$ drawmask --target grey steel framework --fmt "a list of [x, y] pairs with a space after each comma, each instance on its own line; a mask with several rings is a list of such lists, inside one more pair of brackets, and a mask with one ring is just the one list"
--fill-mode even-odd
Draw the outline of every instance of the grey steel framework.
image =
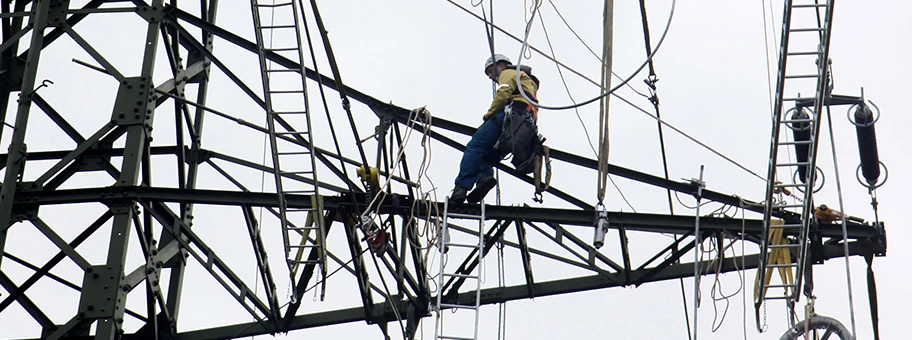
[[[414, 190], [392, 193], [374, 206], [391, 231], [387, 248], [370, 248], [357, 221], [376, 188], [361, 185], [352, 171], [368, 161], [361, 149], [359, 162], [314, 143], [314, 153], [321, 166], [321, 181], [299, 176], [290, 178], [307, 185], [321, 186], [327, 236], [344, 235], [346, 247], [335, 249], [328, 242], [327, 261], [353, 275], [358, 283], [361, 306], [298, 313], [306, 288], [316, 284], [314, 261], [305, 266], [288, 305], [280, 305], [274, 288], [276, 280], [268, 264], [263, 226], [275, 225], [280, 204], [277, 192], [261, 192], [240, 180], [238, 173], [275, 173], [269, 164], [214, 149], [220, 141], [201, 138], [205, 125], [225, 119], [255, 135], [265, 136], [265, 106], [257, 77], [248, 79], [229, 60], [244, 53], [253, 62], [259, 49], [254, 40], [216, 25], [218, 0], [201, 1], [199, 7], [176, 6], [162, 1], [89, 1], [80, 7], [65, 0], [2, 1], [2, 42], [0, 52], [0, 119], [12, 113], [11, 135], [0, 135], [10, 151], [0, 156], [5, 169], [0, 202], [0, 283], [6, 293], [0, 297], [0, 319], [13, 303], [22, 307], [42, 330], [35, 338], [87, 338], [94, 323], [94, 338], [216, 339], [275, 333], [359, 321], [375, 324], [386, 334], [388, 322], [404, 321], [407, 334], [414, 335], [419, 320], [429, 316], [430, 291], [422, 253], [410, 245], [420, 242], [411, 216], [428, 216], [428, 208], [444, 209], [440, 203], [415, 204]], [[490, 206], [484, 214], [495, 223], [485, 230], [484, 253], [499, 241], [521, 254], [526, 283], [481, 290], [481, 305], [507, 301], [689, 277], [695, 264], [683, 262], [683, 255], [694, 248], [693, 216], [608, 212], [612, 228], [618, 231], [618, 243], [605, 245], [621, 251], [618, 259], [595, 250], [588, 242], [595, 211], [593, 206], [554, 186], [547, 192], [576, 207], [572, 209]], [[75, 60], [79, 67], [117, 83], [107, 102], [73, 104], [74, 100], [56, 97], [51, 82], [38, 82], [43, 59], [61, 52], [54, 44], [70, 40], [95, 62]], [[305, 77], [341, 94], [346, 117], [334, 119], [341, 125], [355, 122], [348, 98], [370, 109], [376, 116], [357, 119], [379, 119], [376, 166], [382, 174], [390, 170], [389, 158], [409, 120], [409, 110], [380, 101], [342, 84], [336, 67], [332, 79], [307, 68]], [[186, 274], [192, 268], [212, 277], [210, 290], [225, 290], [248, 315], [250, 322], [186, 331], [177, 321], [179, 312], [201, 307], [181, 303]], [[851, 222], [844, 241], [839, 224], [817, 223], [809, 229], [810, 258], [816, 263], [843, 255], [841, 242], [848, 242], [852, 255], [884, 256], [887, 242], [883, 225]], [[141, 35], [136, 38], [138, 51], [139, 71], [126, 74], [91, 42], [105, 41], [105, 33], [86, 38], [80, 24], [95, 16], [120, 16], [141, 22]], [[194, 213], [215, 206], [243, 217], [215, 222], [224, 230], [243, 230], [250, 238], [244, 248], [257, 265], [257, 282], [241, 279], [240, 271], [210, 245], [218, 240], [199, 229], [208, 223]], [[704, 216], [700, 226], [705, 239], [732, 237], [760, 243], [763, 220]], [[646, 261], [633, 261], [627, 246], [628, 233], [673, 233], [666, 246]], [[58, 251], [48, 260], [36, 263], [10, 249], [36, 240], [11, 232], [33, 228], [45, 236]], [[210, 90], [226, 83], [253, 105], [260, 120], [217, 109], [225, 98], [209, 96]], [[612, 165], [608, 171], [617, 176], [693, 196], [696, 187]], [[435, 117], [430, 138], [460, 151], [465, 147], [452, 136], [473, 134], [474, 128]], [[560, 279], [536, 280], [530, 258], [550, 259], [586, 273]], [[454, 278], [439, 288], [444, 302], [471, 304], [476, 291]], [[44, 304], [31, 299], [44, 292], [35, 287], [38, 280], [77, 293], [80, 298]], [[764, 205], [705, 189], [702, 198], [762, 214]], [[714, 264], [723, 272], [759, 266], [760, 253], [738, 258], [724, 258]], [[101, 230], [108, 230], [104, 261], [91, 261], [90, 249], [79, 246]], [[555, 160], [595, 171], [597, 161], [557, 150], [550, 151]], [[83, 215], [97, 213], [88, 224], [59, 220], [59, 208], [78, 207]], [[26, 148], [26, 143], [54, 132], [70, 139], [50, 147]], [[288, 194], [283, 197], [288, 208], [312, 209], [313, 196]], [[274, 53], [264, 54], [273, 64], [290, 69], [305, 69], [300, 64]], [[60, 264], [65, 261], [83, 274], [81, 283], [66, 278]], [[460, 273], [468, 274], [478, 265], [476, 253], [461, 260]], [[310, 7], [302, 6], [302, 18], [313, 18], [324, 33], [317, 13], [312, 1]], [[79, 308], [65, 319], [50, 318], [48, 310]], [[478, 206], [454, 205], [451, 212], [479, 215]], [[53, 122], [53, 129], [34, 127], [29, 115]], [[531, 184], [533, 179], [501, 165], [500, 170]], [[130, 299], [146, 301], [141, 311], [126, 308]], [[153, 118], [174, 120], [168, 130], [153, 124]], [[312, 141], [287, 137], [284, 141], [306, 148]], [[549, 240], [541, 245], [528, 242], [527, 232]], [[213, 190], [198, 184], [213, 177], [221, 181]], [[796, 223], [798, 215], [772, 212], [774, 216]], [[15, 280], [8, 273], [28, 271], [27, 280]], [[469, 228], [451, 225], [452, 232], [477, 233]], [[128, 266], [128, 258], [143, 258], [141, 265]], [[310, 249], [309, 260], [317, 260], [317, 249]], [[95, 114], [102, 115], [95, 126], [89, 126]], [[264, 218], [255, 212], [260, 207], [269, 212]], [[123, 325], [138, 322], [140, 327], [124, 329]], [[218, 310], [205, 309], [218, 321]], [[516, 241], [505, 233], [514, 228]], [[159, 179], [174, 176], [173, 184]], [[330, 48], [324, 34], [323, 47]]]

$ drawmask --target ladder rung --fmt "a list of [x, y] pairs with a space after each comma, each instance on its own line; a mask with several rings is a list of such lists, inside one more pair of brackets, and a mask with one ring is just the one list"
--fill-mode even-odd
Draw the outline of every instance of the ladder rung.
[[472, 219], [480, 220], [482, 216], [478, 215], [462, 214], [454, 213], [450, 213], [446, 216], [453, 218]]
[[286, 47], [282, 48], [267, 48], [263, 50], [267, 51], [271, 51], [275, 52], [280, 51], [296, 51], [300, 48], [296, 47]]
[[277, 29], [292, 28], [296, 28], [296, 26], [294, 25], [269, 25], [265, 26], [260, 26], [260, 29]]
[[298, 114], [307, 114], [307, 111], [274, 111], [271, 113], [276, 114], [282, 115], [285, 114], [291, 114], [289, 115]]
[[269, 8], [273, 8], [291, 5], [293, 3], [291, 2], [287, 2], [287, 3], [267, 4], [263, 4], [257, 3], [256, 6], [258, 7]]
[[[300, 175], [313, 174], [314, 171], [310, 170], [312, 171], [281, 171], [280, 174], [287, 175]], [[287, 193], [289, 193], [289, 191], [284, 191]]]
[[442, 273], [441, 275], [444, 277], [452, 277], [463, 278], [474, 279], [478, 279], [478, 276], [474, 275], [464, 274], [458, 274]]
[[459, 340], [475, 340], [475, 338], [471, 337], [467, 337], [449, 336], [441, 335], [436, 338], [440, 339]]
[[[769, 288], [795, 288], [798, 286], [795, 284], [771, 284], [769, 285], [764, 285], [764, 287]], [[768, 297], [766, 298], [771, 298], [769, 297]]]
[[783, 224], [781, 225], [770, 225], [770, 228], [778, 228], [782, 229], [793, 228], [799, 228], [803, 226], [799, 224]]
[[311, 153], [308, 151], [297, 151], [295, 152], [277, 152], [277, 155], [306, 155]]
[[311, 245], [290, 245], [287, 247], [291, 248], [300, 249], [314, 248], [318, 248], [322, 247], [322, 246], [318, 244], [315, 244]]
[[452, 243], [446, 243], [446, 246], [460, 247], [469, 248], [480, 248], [481, 246], [482, 245], [476, 244], [472, 244]]
[[776, 184], [773, 186], [777, 188], [796, 187], [805, 187], [808, 185], [801, 183], [803, 184]]
[[796, 4], [792, 5], [792, 8], [816, 8], [825, 7], [828, 5], [825, 3], [821, 4]]
[[807, 140], [808, 141], [792, 141], [780, 142], [779, 145], [807, 145], [811, 144], [811, 141]]
[[791, 101], [806, 100], [810, 100], [815, 98], [807, 97], [785, 97], [784, 96], [783, 101]]
[[441, 309], [471, 309], [475, 310], [478, 308], [475, 306], [466, 305], [452, 304], [447, 304], [441, 303], [440, 306]]
[[777, 295], [774, 296], [769, 296], [763, 297], [767, 300], [782, 300], [791, 299], [794, 297], [790, 295], [789, 296]]
[[279, 135], [304, 135], [310, 133], [307, 131], [287, 131], [285, 132], [277, 132], [274, 134]]
[[293, 264], [320, 264], [321, 262], [322, 261], [316, 260], [299, 260], [287, 259], [288, 263]]
[[777, 164], [778, 167], [800, 166], [808, 166], [809, 164], [809, 162], [796, 162], [792, 163], [787, 163]]
[[797, 248], [801, 245], [797, 244], [772, 244], [767, 246], [770, 248], [773, 249], [795, 248]]
[[321, 228], [315, 227], [285, 227], [286, 230], [318, 230]]
[[787, 79], [806, 78], [817, 78], [818, 76], [818, 74], [806, 74], [802, 75], [786, 75], [785, 78]]
[[300, 93], [302, 93], [303, 95], [304, 91], [302, 90], [271, 90], [267, 93], [273, 94], [277, 93], [278, 94]]
[[270, 72], [277, 72], [275, 73], [284, 72], [298, 72], [298, 70], [294, 69], [268, 69], [265, 71]]
[[[315, 190], [286, 190], [282, 193], [288, 194], [307, 195], [311, 195], [315, 194]], [[293, 208], [289, 209], [286, 209], [286, 211], [297, 212], [304, 212], [315, 211], [315, 209], [313, 208]]]
[[788, 31], [793, 32], [819, 32], [825, 30], [822, 28], [795, 28]]
[[808, 55], [819, 55], [820, 52], [816, 51], [803, 51], [799, 52], [788, 52], [787, 55], [789, 56]]
[[793, 268], [797, 267], [797, 264], [767, 264], [766, 267], [769, 268]]

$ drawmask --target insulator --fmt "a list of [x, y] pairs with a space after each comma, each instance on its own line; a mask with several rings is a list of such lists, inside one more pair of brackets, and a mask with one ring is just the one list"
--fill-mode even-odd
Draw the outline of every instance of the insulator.
[[[811, 140], [811, 124], [807, 122], [796, 122], [791, 125], [795, 142], [806, 142]], [[798, 163], [807, 163], [810, 155], [810, 144], [797, 143], [795, 144], [796, 158]], [[799, 177], [802, 182], [806, 184], [807, 180], [808, 166], [804, 165], [805, 166], [798, 166]], [[800, 109], [793, 112], [791, 119], [794, 120], [810, 118], [804, 110]]]
[[878, 180], [881, 173], [880, 168], [880, 164], [877, 147], [874, 123], [874, 114], [867, 105], [858, 105], [855, 110], [854, 116], [862, 174], [865, 179], [870, 185], [874, 185]]
[[605, 237], [608, 230], [609, 224], [607, 213], [605, 210], [599, 211], [594, 225], [595, 229], [594, 233], [593, 246], [597, 249], [601, 248], [604, 244]]

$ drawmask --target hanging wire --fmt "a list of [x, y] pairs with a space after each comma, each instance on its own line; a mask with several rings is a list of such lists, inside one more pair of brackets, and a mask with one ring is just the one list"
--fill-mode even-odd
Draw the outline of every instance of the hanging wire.
[[830, 106], [827, 106], [827, 117], [828, 129], [831, 145], [832, 154], [837, 187], [837, 195], [839, 203], [841, 215], [843, 245], [846, 274], [846, 280], [848, 292], [848, 299], [852, 329], [852, 334], [856, 334], [856, 328], [852, 279], [851, 281], [850, 263], [849, 259], [850, 255], [848, 246], [847, 225], [841, 182], [835, 144], [831, 115]]
[[[333, 121], [330, 116], [330, 112], [326, 98], [322, 77], [315, 77], [317, 82], [320, 96], [323, 106], [335, 149], [338, 155], [342, 155], [337, 135]], [[298, 5], [300, 10], [302, 26], [304, 26], [306, 40], [310, 51], [311, 59], [316, 74], [320, 74], [318, 65], [309, 27], [306, 18], [303, 3], [299, 0]], [[357, 212], [361, 210], [356, 196], [352, 181], [345, 181], [348, 187], [352, 202]], [[339, 158], [340, 167], [345, 177], [349, 178], [348, 172], [342, 157]]]
[[[746, 275], [745, 270], [746, 272], [745, 239], [744, 240], [746, 226], [745, 211], [743, 201], [739, 197], [739, 205], [741, 212], [742, 218], [740, 238], [741, 250], [741, 260], [742, 264], [741, 267], [742, 275]], [[742, 304], [742, 331], [744, 340], [747, 340], [747, 301], [746, 280], [741, 280]]]
[[772, 85], [771, 70], [772, 69], [770, 61], [769, 42], [767, 22], [767, 18], [766, 3], [762, 1], [761, 2], [763, 17], [763, 23], [765, 55], [766, 59], [767, 77], [767, 87], [769, 96], [770, 112], [773, 122], [775, 122], [774, 109], [774, 97]]
[[[504, 245], [500, 237], [496, 242], [495, 246], [498, 250], [497, 260], [498, 274], [498, 287], [503, 289], [505, 282], [505, 270], [503, 252]], [[506, 339], [506, 315], [507, 311], [505, 302], [498, 303], [498, 340]]]
[[[598, 141], [597, 168], [597, 192], [596, 192], [598, 204], [602, 204], [607, 187], [608, 167], [608, 159], [610, 150], [609, 127], [609, 112], [610, 97], [606, 96], [599, 99]], [[613, 2], [605, 1], [605, 6], [603, 10], [603, 35], [602, 62], [600, 65], [600, 82], [599, 86], [601, 91], [605, 91], [610, 85], [611, 77], [610, 77], [612, 53], [611, 52], [613, 40], [613, 26]], [[528, 31], [531, 24], [531, 20], [527, 26], [527, 32], [526, 37], [528, 37]], [[607, 7], [611, 4], [612, 8]]]
[[[556, 6], [552, 0], [548, 0], [549, 4], [551, 5], [555, 12], [565, 25], [568, 29], [593, 56], [602, 64], [602, 58], [595, 53], [588, 45], [577, 33], [569, 23], [563, 16]], [[636, 89], [628, 83], [627, 86], [628, 88], [637, 94], [645, 98], [649, 98], [646, 95]], [[616, 78], [620, 80], [624, 80], [612, 70], [611, 74]], [[577, 102], [571, 101], [575, 104]]]
[[[328, 32], [325, 28], [315, 0], [310, 0], [311, 7], [314, 13], [314, 17], [326, 51], [331, 70], [335, 81], [336, 89], [340, 96], [342, 106], [347, 115], [353, 135], [357, 141], [361, 139], [351, 111], [351, 105], [346, 92], [345, 87], [342, 81], [340, 72], [334, 56], [328, 36]], [[362, 161], [362, 166], [366, 168], [369, 164], [361, 143], [355, 143], [358, 149], [360, 157]], [[301, 6], [301, 11], [303, 15], [303, 6]]]
[[[621, 83], [598, 96], [580, 103], [566, 106], [546, 106], [539, 103], [532, 103], [532, 101], [521, 87], [519, 87], [519, 93], [529, 102], [536, 106], [547, 109], [556, 110], [568, 109], [589, 104], [606, 97], [625, 85], [643, 69], [647, 66], [649, 62], [659, 50], [669, 30], [674, 13], [676, 0], [672, 0], [671, 8], [668, 20], [665, 28], [655, 49], [639, 67], [628, 77], [624, 79]], [[533, 8], [531, 19], [527, 21], [522, 47], [521, 51], [525, 51], [528, 47], [528, 39], [535, 16], [541, 4], [541, 0], [535, 0], [535, 4]], [[517, 66], [521, 66], [521, 58], [517, 61]], [[519, 83], [519, 79], [517, 76], [517, 83]]]
[[[653, 115], [644, 109], [616, 93], [613, 92], [610, 94], [644, 114], [666, 126], [689, 140], [713, 153], [760, 179], [766, 181], [765, 177], [760, 176], [742, 165], [691, 136], [667, 122]], [[530, 49], [538, 53], [545, 58], [554, 62], [562, 67], [586, 80], [596, 86], [598, 86], [598, 83], [579, 72], [555, 59], [553, 56], [549, 55], [529, 44], [527, 45]], [[452, 0], [446, 0], [450, 3], [479, 20], [485, 20], [483, 18], [465, 8]], [[523, 40], [510, 33], [497, 25], [491, 25], [495, 29], [517, 41], [522, 42]]]
[[[578, 107], [574, 107], [574, 111], [586, 136], [586, 139], [594, 156], [598, 154], [595, 148], [592, 144], [589, 132], [579, 112]], [[555, 60], [556, 69], [569, 99], [575, 104], [576, 102], [572, 95], [561, 68]], [[542, 16], [539, 16], [539, 18], [545, 38], [552, 55], [556, 58], [556, 54], [550, 39], [550, 36], [546, 27]]]
[[[573, 108], [586, 136], [587, 143], [595, 156], [599, 154], [598, 153], [592, 144], [590, 135], [580, 114], [578, 108]], [[570, 100], [575, 103], [575, 99], [573, 97], [565, 78], [560, 66], [555, 59], [555, 64], [562, 83]], [[556, 54], [542, 16], [538, 16], [552, 56], [556, 58]], [[636, 210], [629, 201], [624, 193], [609, 174], [608, 178], [620, 195], [623, 200], [632, 211], [636, 212]]]
[[374, 264], [380, 278], [386, 294], [385, 299], [389, 304], [397, 320], [403, 335], [403, 338], [407, 338], [406, 333], [405, 327], [402, 321], [402, 317], [396, 305], [392, 300], [392, 295], [385, 280], [384, 276], [381, 271], [375, 254], [371, 251], [371, 258]]

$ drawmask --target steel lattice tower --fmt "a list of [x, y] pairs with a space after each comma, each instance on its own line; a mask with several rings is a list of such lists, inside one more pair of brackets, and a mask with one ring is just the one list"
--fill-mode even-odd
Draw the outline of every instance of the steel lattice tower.
[[[355, 174], [369, 159], [353, 150], [352, 133], [339, 149], [330, 138], [311, 140], [288, 138], [286, 142], [313, 149], [321, 171], [319, 184], [305, 176], [290, 178], [305, 186], [321, 186], [328, 266], [357, 286], [357, 307], [336, 309], [301, 298], [317, 283], [319, 269], [312, 261], [291, 277], [296, 291], [284, 291], [289, 277], [280, 254], [279, 196], [262, 176], [276, 172], [259, 148], [268, 132], [253, 24], [242, 24], [251, 14], [214, 0], [179, 6], [156, 1], [97, 1], [36, 0], [3, 2], [0, 54], [0, 114], [7, 125], [0, 132], [0, 142], [8, 147], [1, 164], [5, 165], [0, 198], [0, 318], [9, 316], [17, 304], [39, 330], [34, 337], [61, 338], [214, 339], [266, 334], [358, 321], [376, 324], [387, 333], [387, 323], [402, 320], [412, 336], [433, 300], [422, 250], [408, 245], [422, 243], [417, 228], [441, 204], [425, 201], [410, 189], [408, 175], [385, 197], [368, 207], [379, 188]], [[525, 283], [481, 290], [481, 305], [507, 301], [689, 277], [695, 264], [678, 261], [695, 246], [692, 216], [608, 212], [608, 216], [619, 240], [605, 245], [619, 249], [620, 258], [605, 255], [588, 244], [596, 209], [558, 187], [548, 192], [576, 208], [487, 207], [486, 252], [499, 240], [520, 255]], [[346, 113], [330, 102], [335, 131], [349, 129], [349, 120], [379, 122], [376, 142], [368, 148], [378, 154], [371, 166], [386, 175], [400, 135], [416, 118], [406, 109], [383, 102], [342, 84], [338, 75], [330, 78], [274, 52], [264, 57], [276, 67], [305, 70], [311, 98], [322, 102], [317, 89], [343, 94]], [[733, 236], [760, 243], [762, 220], [743, 220], [703, 217], [703, 236]], [[851, 222], [849, 234], [853, 255], [885, 253], [883, 226]], [[644, 262], [631, 260], [627, 246], [627, 232], [676, 234], [666, 247]], [[812, 257], [817, 262], [841, 256], [840, 229], [823, 223], [813, 231]], [[473, 134], [472, 127], [434, 117], [431, 139], [460, 151], [465, 146], [453, 138]], [[695, 193], [695, 183], [676, 182], [612, 165], [611, 174], [687, 194]], [[531, 258], [550, 259], [584, 273], [555, 280], [536, 281]], [[702, 190], [702, 198], [763, 213], [762, 206], [711, 190]], [[454, 279], [439, 288], [447, 301], [474, 299], [474, 291]], [[595, 171], [596, 160], [552, 149], [553, 159]], [[190, 332], [179, 322], [181, 315], [212, 315], [210, 325]], [[314, 199], [308, 195], [286, 194], [282, 198], [288, 207], [314, 209]], [[364, 240], [377, 227], [390, 231], [380, 247]], [[459, 260], [467, 273], [479, 264], [475, 254]], [[359, 219], [367, 208], [378, 212], [376, 226]], [[734, 258], [720, 262], [719, 271], [738, 270]], [[501, 171], [530, 183], [531, 179], [501, 164]], [[313, 7], [302, 6], [302, 20], [315, 20]], [[757, 267], [760, 256], [756, 253], [743, 258], [748, 267]], [[548, 240], [546, 245], [528, 243], [527, 232]], [[452, 209], [478, 215], [478, 206], [463, 205]], [[348, 116], [349, 100], [367, 115]], [[217, 300], [217, 305], [181, 302], [192, 298]], [[583, 226], [581, 237], [564, 226]], [[204, 287], [189, 293], [188, 280]], [[318, 259], [317, 249], [309, 249], [308, 259]], [[330, 43], [315, 46], [321, 55]]]

